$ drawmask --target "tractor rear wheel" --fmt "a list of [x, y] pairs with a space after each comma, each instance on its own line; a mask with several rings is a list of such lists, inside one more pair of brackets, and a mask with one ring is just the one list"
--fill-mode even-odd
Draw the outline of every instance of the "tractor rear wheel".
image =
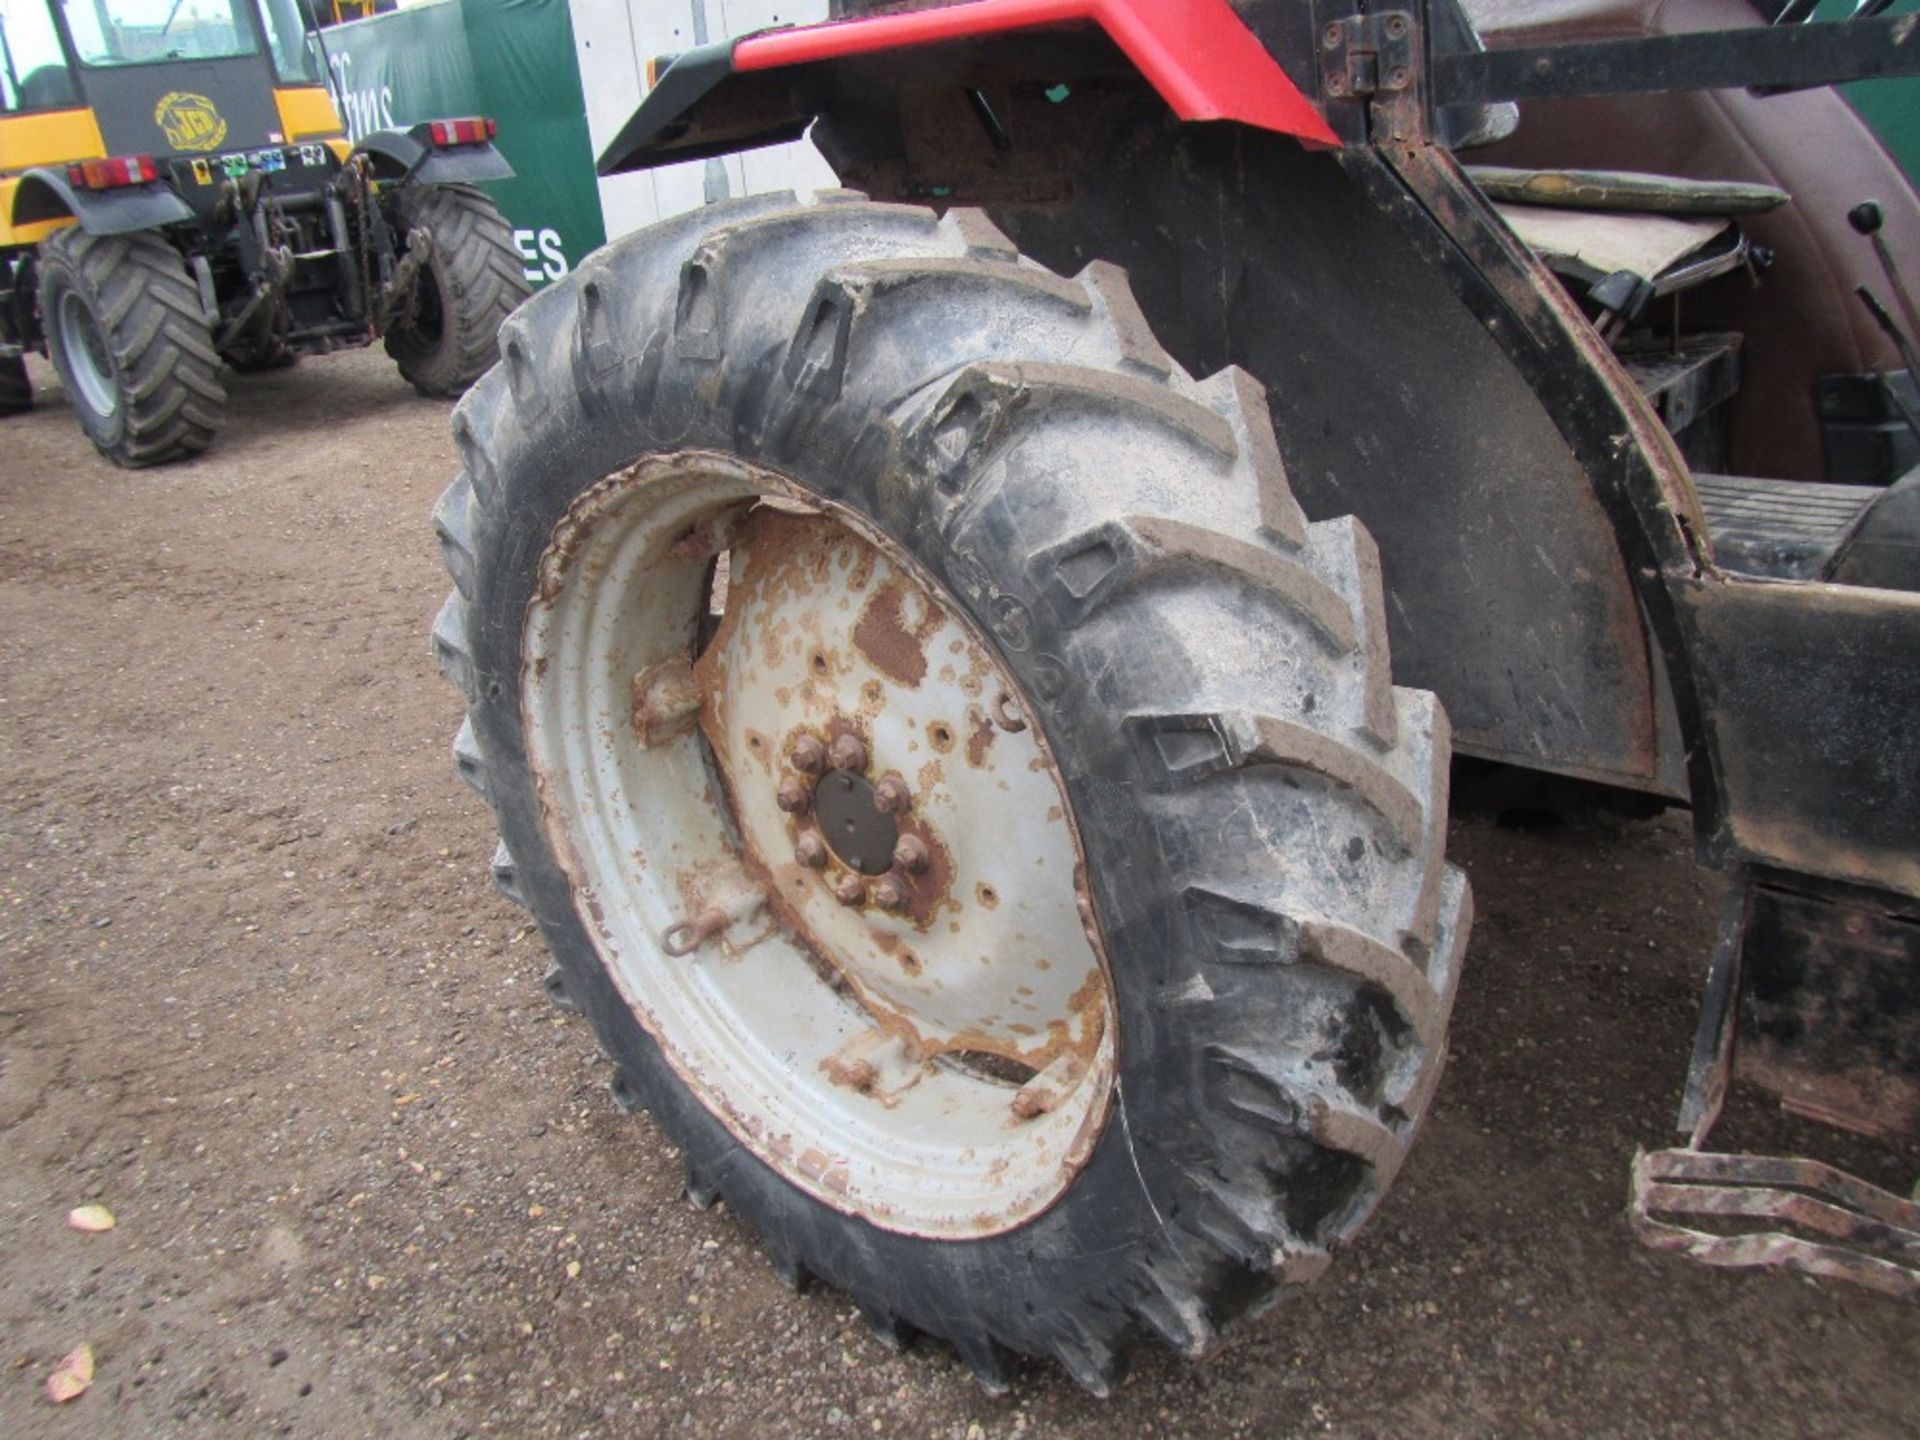
[[569, 1000], [588, 1015], [616, 1066], [615, 1095], [650, 1112], [685, 1157], [687, 1193], [702, 1206], [721, 1198], [759, 1232], [784, 1279], [823, 1278], [851, 1295], [883, 1337], [944, 1336], [991, 1389], [1007, 1385], [1009, 1352], [1057, 1358], [1084, 1387], [1104, 1393], [1143, 1335], [1198, 1354], [1223, 1325], [1319, 1272], [1385, 1193], [1435, 1090], [1470, 908], [1464, 877], [1443, 862], [1449, 731], [1432, 695], [1391, 686], [1376, 551], [1353, 520], [1307, 524], [1290, 494], [1259, 387], [1233, 369], [1195, 382], [1155, 343], [1118, 269], [1099, 263], [1066, 280], [1025, 259], [977, 212], [934, 213], [836, 197], [758, 197], [667, 222], [611, 247], [524, 307], [501, 331], [502, 363], [462, 401], [453, 427], [465, 465], [435, 513], [454, 587], [434, 629], [434, 651], [469, 703], [453, 756], [499, 820], [495, 880], [538, 918]]
[[23, 356], [0, 356], [0, 416], [21, 413], [32, 409], [32, 387]]
[[466, 184], [402, 187], [391, 200], [395, 231], [403, 240], [418, 228], [432, 240], [432, 254], [421, 270], [411, 314], [388, 333], [385, 346], [406, 380], [424, 395], [445, 398], [459, 397], [496, 361], [499, 325], [531, 291], [509, 226], [489, 195]]
[[50, 354], [77, 420], [104, 456], [131, 468], [162, 463], [206, 450], [222, 423], [226, 394], [196, 285], [177, 251], [153, 232], [95, 237], [74, 226], [55, 233], [41, 245], [38, 295]]

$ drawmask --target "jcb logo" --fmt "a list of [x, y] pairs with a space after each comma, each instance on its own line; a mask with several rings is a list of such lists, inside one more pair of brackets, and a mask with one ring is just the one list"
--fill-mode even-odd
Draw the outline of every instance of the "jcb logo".
[[168, 92], [157, 104], [154, 114], [155, 122], [163, 131], [170, 145], [176, 150], [205, 152], [217, 149], [229, 133], [227, 123], [207, 97], [189, 92]]

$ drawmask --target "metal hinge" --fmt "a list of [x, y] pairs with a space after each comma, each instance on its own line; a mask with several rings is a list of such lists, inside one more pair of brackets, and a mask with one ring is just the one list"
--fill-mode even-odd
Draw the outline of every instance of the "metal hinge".
[[1376, 95], [1400, 93], [1411, 89], [1415, 81], [1415, 27], [1409, 13], [1396, 11], [1373, 15], [1358, 15], [1323, 23], [1320, 34], [1322, 93], [1330, 100], [1364, 100]]

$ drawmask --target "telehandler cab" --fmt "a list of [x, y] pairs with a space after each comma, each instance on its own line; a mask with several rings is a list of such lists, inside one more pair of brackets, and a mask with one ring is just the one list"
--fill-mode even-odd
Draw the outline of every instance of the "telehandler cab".
[[478, 183], [512, 174], [484, 118], [436, 120], [350, 142], [327, 92], [296, 0], [0, 0], [0, 416], [31, 405], [24, 351], [50, 356], [78, 421], [101, 452], [122, 465], [154, 464], [205, 450], [219, 428], [226, 399], [221, 366], [253, 371], [382, 336], [404, 376], [425, 394], [457, 396], [494, 361], [497, 326], [529, 290], [510, 230]]

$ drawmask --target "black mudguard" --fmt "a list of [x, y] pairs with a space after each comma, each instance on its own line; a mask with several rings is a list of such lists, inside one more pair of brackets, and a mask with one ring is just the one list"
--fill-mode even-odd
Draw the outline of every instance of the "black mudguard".
[[15, 192], [11, 221], [16, 226], [73, 216], [87, 233], [98, 235], [127, 234], [166, 226], [194, 219], [193, 212], [178, 195], [161, 183], [96, 191], [74, 187], [64, 174], [51, 168], [28, 170]]
[[599, 174], [606, 175], [673, 162], [699, 159], [799, 139], [813, 119], [818, 99], [802, 97], [810, 80], [817, 81], [828, 67], [814, 66], [742, 77], [732, 69], [733, 39], [680, 52], [661, 72], [659, 79], [596, 162]]
[[353, 153], [366, 155], [372, 160], [376, 178], [404, 180], [420, 184], [475, 183], [512, 178], [516, 172], [498, 148], [489, 142], [446, 148], [437, 147], [430, 141], [429, 122], [422, 122], [404, 130], [383, 130], [366, 136], [357, 143]]

